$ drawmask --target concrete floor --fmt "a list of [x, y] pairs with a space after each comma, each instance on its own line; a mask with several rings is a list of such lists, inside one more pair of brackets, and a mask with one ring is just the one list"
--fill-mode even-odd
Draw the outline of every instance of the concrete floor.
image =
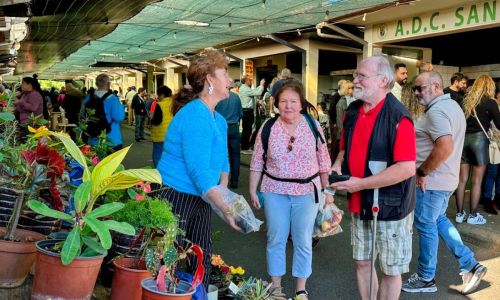
[[[310, 293], [310, 299], [358, 299], [354, 265], [350, 243], [349, 214], [346, 214], [342, 224], [344, 232], [335, 236], [324, 239], [314, 248], [313, 267], [313, 273], [308, 282], [307, 287]], [[478, 288], [476, 292], [467, 296], [462, 296], [459, 292], [461, 285], [461, 278], [456, 260], [445, 247], [442, 243], [440, 246], [436, 278], [438, 289], [438, 293], [422, 294], [415, 294], [401, 293], [401, 299], [500, 299], [500, 253], [484, 248], [479, 245], [469, 245], [476, 254], [477, 259], [488, 267], [488, 273]], [[265, 250], [266, 245], [265, 224], [261, 227], [261, 232], [245, 235], [232, 230], [214, 214], [214, 231], [222, 232], [221, 238], [214, 242], [214, 252], [221, 255], [227, 263], [236, 266], [242, 266], [246, 271], [246, 275], [267, 278]], [[151, 164], [152, 142], [144, 142], [134, 144], [124, 162], [127, 168], [141, 167]], [[283, 279], [283, 285], [288, 296], [292, 295], [294, 287], [291, 275], [291, 244], [287, 249], [287, 266], [288, 274]], [[240, 188], [235, 191], [248, 198], [248, 167], [241, 166]], [[416, 269], [416, 260], [418, 253], [418, 241], [416, 233], [413, 240], [413, 256], [410, 268], [412, 274]], [[130, 144], [133, 140], [133, 130], [124, 127], [124, 145]], [[338, 196], [335, 203], [342, 209], [347, 212], [345, 198]], [[258, 218], [265, 221], [262, 210], [254, 212]], [[402, 277], [406, 279], [410, 274], [406, 274]]]

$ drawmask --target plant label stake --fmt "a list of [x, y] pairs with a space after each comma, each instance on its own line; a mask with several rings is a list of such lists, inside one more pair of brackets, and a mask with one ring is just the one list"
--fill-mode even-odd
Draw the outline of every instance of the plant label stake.
[[[374, 191], [372, 210], [373, 219], [372, 224], [372, 241], [371, 262], [370, 285], [370, 300], [375, 300], [374, 290], [373, 292], [374, 286], [374, 280], [375, 264], [376, 254], [375, 256], [376, 248], [377, 220], [379, 209], [379, 190], [377, 187]], [[387, 168], [387, 162], [381, 161], [369, 161], [369, 168], [372, 174], [375, 175], [381, 172]]]

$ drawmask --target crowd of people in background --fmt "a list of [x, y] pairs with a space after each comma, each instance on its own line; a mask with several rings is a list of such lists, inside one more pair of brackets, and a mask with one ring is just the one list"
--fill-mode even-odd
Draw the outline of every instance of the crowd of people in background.
[[[262, 193], [267, 224], [267, 263], [274, 288], [281, 289], [281, 279], [285, 274], [285, 248], [290, 233], [294, 247], [292, 274], [296, 279], [296, 296], [307, 300], [306, 282], [311, 273], [312, 250], [310, 240], [317, 211], [319, 191], [329, 187], [348, 192], [348, 207], [353, 219], [351, 236], [360, 296], [365, 300], [373, 290], [369, 290], [371, 242], [374, 238], [383, 275], [378, 290], [382, 299], [397, 299], [400, 292], [436, 292], [437, 249], [440, 237], [457, 259], [463, 275], [463, 293], [474, 291], [487, 269], [474, 258], [474, 254], [462, 241], [458, 232], [446, 215], [449, 198], [455, 193], [457, 211], [455, 223], [485, 224], [487, 219], [477, 210], [480, 202], [488, 213], [495, 214], [500, 207], [500, 172], [498, 164], [490, 164], [488, 149], [490, 141], [500, 141], [500, 89], [489, 75], [481, 75], [471, 84], [463, 73], [452, 74], [449, 86], [445, 87], [441, 76], [429, 62], [421, 64], [418, 76], [409, 79], [407, 65], [399, 63], [392, 66], [383, 55], [367, 58], [359, 63], [352, 80], [342, 79], [329, 102], [320, 102], [315, 108], [305, 97], [303, 87], [286, 68], [268, 84], [263, 78], [254, 88], [251, 76], [234, 83], [227, 73], [227, 60], [221, 52], [206, 50], [191, 62], [187, 76], [190, 83], [175, 93], [167, 86], [160, 86], [154, 95], [143, 88], [129, 87], [125, 94], [111, 90], [111, 78], [105, 74], [97, 75], [95, 88], [81, 88], [73, 80], [66, 80], [63, 89], [42, 90], [36, 76], [23, 78], [18, 88], [0, 85], [0, 105], [5, 105], [10, 93], [15, 93], [15, 114], [24, 136], [35, 118], [50, 120], [52, 112], [64, 112], [70, 127], [68, 132], [75, 141], [79, 140], [78, 129], [83, 130], [84, 141], [94, 145], [104, 130], [107, 141], [114, 151], [123, 148], [122, 123], [135, 126], [135, 142], [145, 142], [145, 125], [149, 127], [153, 144], [152, 161], [162, 176], [163, 186], [156, 195], [170, 202], [188, 239], [202, 246], [206, 251], [205, 267], [210, 270], [211, 234], [211, 207], [200, 197], [205, 196], [224, 212], [224, 218], [233, 228], [239, 229], [215, 186], [221, 183], [234, 189], [239, 187], [241, 154], [251, 154], [249, 189], [250, 201], [257, 210], [263, 205], [256, 192]], [[414, 221], [419, 235], [418, 270], [402, 284], [401, 274], [408, 272], [411, 255], [411, 232]], [[373, 189], [380, 189], [381, 200], [377, 235], [371, 232]], [[330, 185], [328, 175], [332, 172], [351, 175], [350, 179]], [[470, 179], [471, 185], [469, 214], [464, 209], [465, 189]], [[372, 161], [383, 161], [386, 165], [379, 174], [368, 165]], [[333, 203], [333, 198], [325, 193], [322, 200], [327, 204]], [[202, 283], [209, 284], [207, 275]]]

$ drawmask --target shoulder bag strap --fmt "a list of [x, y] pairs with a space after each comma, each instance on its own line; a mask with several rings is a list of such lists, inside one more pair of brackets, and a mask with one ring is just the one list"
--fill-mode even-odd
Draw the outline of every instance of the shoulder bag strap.
[[479, 124], [484, 134], [485, 134], [491, 144], [492, 141], [490, 137], [485, 130], [482, 124], [477, 116], [476, 110], [474, 109], [473, 108], [474, 116]]

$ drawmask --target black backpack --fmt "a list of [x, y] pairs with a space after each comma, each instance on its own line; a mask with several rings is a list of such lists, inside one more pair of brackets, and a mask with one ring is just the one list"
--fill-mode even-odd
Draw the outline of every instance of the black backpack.
[[[106, 98], [113, 93], [109, 91], [100, 98], [98, 97], [92, 92], [89, 95], [89, 100], [85, 106], [86, 110], [86, 114], [88, 117], [88, 121], [87, 125], [86, 132], [90, 137], [96, 137], [100, 135], [104, 129], [108, 134], [111, 130], [111, 125], [107, 121], [103, 103]], [[94, 110], [94, 114], [89, 116], [88, 112], [88, 108]]]

